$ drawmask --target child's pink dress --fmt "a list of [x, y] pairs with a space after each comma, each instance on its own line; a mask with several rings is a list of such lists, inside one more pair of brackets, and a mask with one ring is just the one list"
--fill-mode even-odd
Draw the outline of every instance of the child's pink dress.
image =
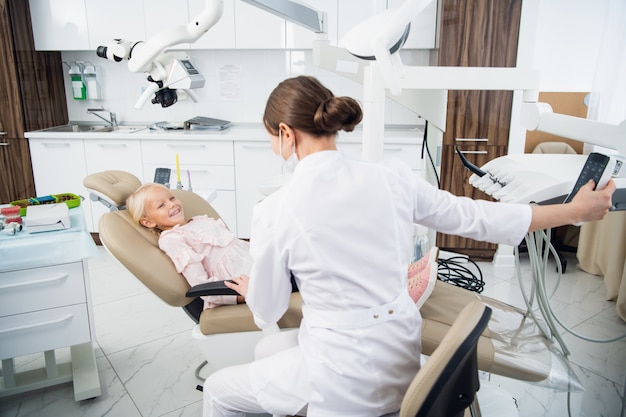
[[[204, 215], [194, 217], [187, 223], [162, 232], [159, 239], [159, 246], [172, 260], [178, 272], [183, 274], [191, 286], [203, 283], [229, 279], [240, 275], [249, 273], [252, 262], [249, 252], [249, 243], [239, 239], [228, 229], [221, 219], [217, 220]], [[236, 296], [218, 296], [202, 297], [204, 301], [204, 308], [211, 308], [226, 304], [236, 304]]]

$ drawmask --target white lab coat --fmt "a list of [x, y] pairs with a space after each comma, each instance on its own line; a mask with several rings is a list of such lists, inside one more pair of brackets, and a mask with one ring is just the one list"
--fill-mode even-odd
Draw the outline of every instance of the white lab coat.
[[251, 232], [251, 253], [254, 259], [247, 301], [259, 327], [264, 328], [276, 322], [286, 310], [291, 290], [290, 273], [294, 275], [302, 296], [304, 317], [300, 329], [298, 346], [253, 363], [250, 368], [250, 378], [257, 400], [270, 413], [295, 413], [308, 403], [308, 416], [377, 416], [398, 410], [405, 390], [419, 368], [421, 317], [407, 293], [407, 273], [414, 222], [444, 232], [498, 243], [519, 244], [530, 224], [531, 210], [528, 206], [481, 202], [454, 196], [417, 179], [401, 161], [380, 164], [349, 159], [336, 150], [313, 153], [300, 161], [290, 182], [255, 207]]

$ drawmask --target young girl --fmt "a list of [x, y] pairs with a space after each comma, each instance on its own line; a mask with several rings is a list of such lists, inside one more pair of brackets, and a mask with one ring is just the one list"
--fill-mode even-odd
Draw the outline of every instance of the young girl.
[[[204, 215], [194, 217], [186, 222], [181, 202], [163, 184], [149, 183], [143, 185], [130, 196], [127, 202], [128, 209], [134, 221], [141, 225], [154, 231], [159, 234], [159, 246], [173, 261], [177, 271], [183, 274], [191, 286], [219, 280], [229, 280], [234, 277], [249, 273], [252, 261], [249, 251], [249, 243], [237, 238], [226, 227], [221, 219], [217, 220]], [[408, 272], [409, 294], [419, 309], [432, 292], [437, 276], [436, 256], [438, 250], [435, 248], [422, 259], [409, 265]], [[202, 298], [205, 302], [205, 308], [212, 308], [221, 305], [246, 302], [242, 296], [207, 296]]]
[[[248, 242], [239, 239], [229, 230], [221, 219], [211, 218], [205, 215], [195, 216], [186, 221], [182, 204], [163, 184], [149, 183], [140, 187], [128, 198], [127, 206], [135, 222], [159, 234], [159, 246], [172, 260], [177, 271], [185, 277], [191, 286], [203, 283], [229, 279], [249, 272], [251, 265]], [[244, 303], [243, 296], [209, 296], [203, 297], [205, 309], [227, 304]]]

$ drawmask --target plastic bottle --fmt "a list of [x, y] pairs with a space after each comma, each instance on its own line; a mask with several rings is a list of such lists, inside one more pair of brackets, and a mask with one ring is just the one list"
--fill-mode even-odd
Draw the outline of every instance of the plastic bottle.
[[75, 100], [86, 100], [86, 87], [83, 81], [83, 77], [81, 68], [77, 65], [71, 65], [69, 72], [71, 79], [72, 95]]
[[414, 227], [414, 239], [413, 262], [414, 262], [422, 258], [430, 249], [430, 244], [428, 236], [428, 229], [423, 226], [415, 224]]
[[88, 99], [97, 100], [101, 98], [100, 87], [97, 78], [96, 70], [95, 66], [89, 64], [85, 66], [83, 74], [86, 85]]

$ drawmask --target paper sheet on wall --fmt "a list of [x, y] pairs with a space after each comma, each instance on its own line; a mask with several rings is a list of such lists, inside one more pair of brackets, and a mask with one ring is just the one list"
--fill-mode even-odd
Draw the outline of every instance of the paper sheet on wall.
[[220, 79], [219, 95], [220, 99], [237, 100], [241, 99], [241, 65], [224, 65], [219, 68], [219, 81]]

